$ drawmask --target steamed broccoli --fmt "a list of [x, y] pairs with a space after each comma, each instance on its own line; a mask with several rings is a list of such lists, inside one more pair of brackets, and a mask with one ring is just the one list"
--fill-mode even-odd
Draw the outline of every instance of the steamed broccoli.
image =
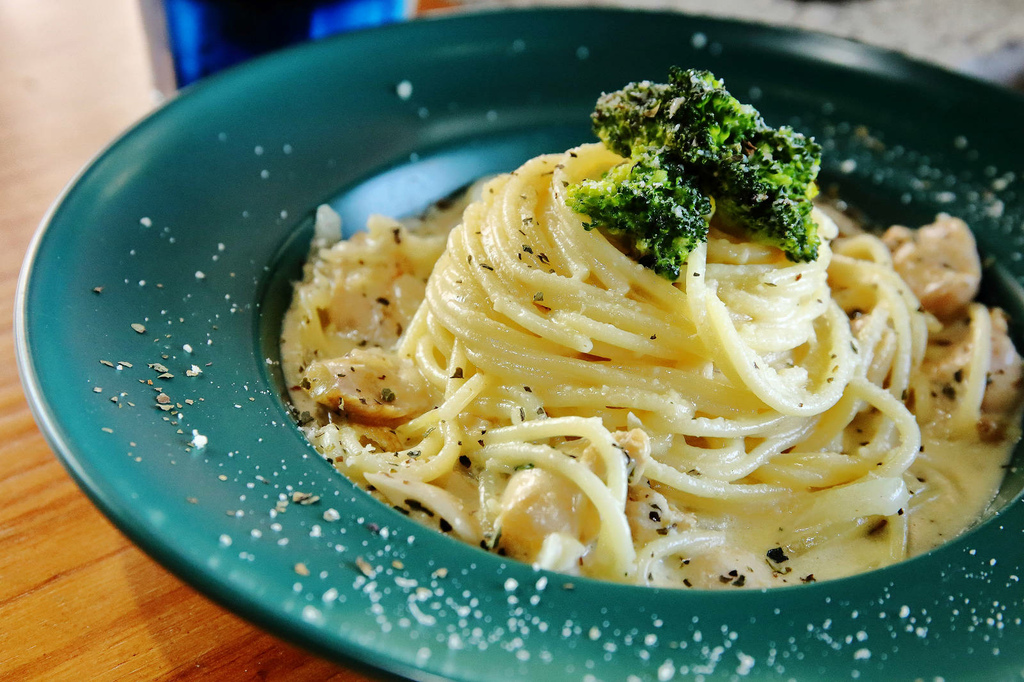
[[681, 261], [679, 254], [687, 254], [707, 238], [708, 222], [713, 210], [712, 202], [684, 173], [668, 164], [663, 165], [657, 157], [640, 154], [635, 159], [612, 168], [601, 180], [587, 180], [576, 187], [572, 195], [573, 209], [590, 216], [592, 222], [586, 225], [587, 230], [602, 224], [612, 234], [624, 237], [638, 262], [673, 280], [679, 278]]
[[691, 250], [706, 238], [712, 203], [726, 222], [749, 231], [753, 239], [780, 247], [792, 261], [815, 260], [820, 239], [810, 215], [820, 161], [820, 145], [788, 128], [770, 129], [755, 109], [736, 100], [709, 71], [671, 69], [668, 84], [634, 83], [600, 98], [592, 117], [595, 132], [611, 150], [630, 159], [598, 181], [585, 182], [570, 189], [569, 206], [615, 234], [630, 235], [640, 260], [664, 276], [674, 278]]

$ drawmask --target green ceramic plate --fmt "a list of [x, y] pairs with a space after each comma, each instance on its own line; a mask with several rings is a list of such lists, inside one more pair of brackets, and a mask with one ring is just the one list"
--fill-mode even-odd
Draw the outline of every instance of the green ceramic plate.
[[[564, 578], [503, 560], [418, 527], [341, 479], [304, 441], [282, 404], [275, 339], [288, 288], [310, 236], [310, 217], [317, 203], [332, 201], [351, 228], [372, 211], [401, 215], [415, 212], [470, 180], [590, 139], [587, 116], [597, 95], [632, 80], [663, 77], [671, 64], [710, 68], [775, 124], [789, 123], [818, 136], [827, 149], [823, 180], [874, 220], [920, 223], [941, 210], [963, 215], [977, 230], [980, 246], [993, 260], [986, 295], [1022, 320], [1024, 194], [1021, 190], [1023, 101], [1013, 94], [858, 44], [805, 33], [676, 15], [591, 11], [543, 11], [476, 15], [416, 22], [307, 45], [212, 78], [148, 117], [104, 151], [65, 192], [37, 235], [24, 269], [17, 308], [18, 350], [26, 391], [51, 445], [95, 503], [133, 540], [183, 579], [250, 619], [325, 656], [416, 679], [496, 680], [775, 679], [1018, 679], [1024, 669], [1024, 504], [1016, 501], [1023, 475], [1012, 470], [992, 519], [946, 547], [895, 567], [840, 581], [761, 592], [710, 593], [640, 589]], [[276, 506], [297, 491], [321, 496], [315, 504]]]

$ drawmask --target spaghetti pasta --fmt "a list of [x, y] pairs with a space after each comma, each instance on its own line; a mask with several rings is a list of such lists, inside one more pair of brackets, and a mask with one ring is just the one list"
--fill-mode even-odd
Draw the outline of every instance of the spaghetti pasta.
[[[817, 260], [794, 264], [775, 247], [752, 242], [713, 220], [708, 240], [690, 254], [677, 281], [670, 281], [637, 263], [608, 234], [583, 229], [583, 219], [566, 205], [566, 187], [601, 175], [623, 159], [599, 143], [536, 159], [483, 185], [459, 219], [459, 210], [413, 229], [378, 216], [364, 235], [319, 251], [309, 263], [283, 327], [282, 356], [294, 403], [312, 417], [305, 427], [310, 440], [338, 469], [398, 509], [473, 544], [554, 570], [637, 584], [714, 588], [768, 586], [838, 577], [887, 565], [942, 542], [926, 529], [950, 491], [931, 493], [957, 464], [954, 452], [970, 448], [982, 463], [970, 519], [947, 519], [938, 534], [955, 535], [979, 516], [993, 495], [1014, 439], [1016, 395], [996, 409], [982, 408], [993, 370], [993, 316], [982, 304], [969, 304], [969, 320], [945, 321], [922, 309], [882, 240], [869, 234], [839, 235], [835, 223], [819, 209], [814, 214], [821, 241]], [[984, 438], [977, 426], [987, 418], [999, 423], [998, 437]], [[941, 350], [962, 345], [961, 360], [943, 366]], [[1020, 373], [1015, 350], [1005, 366]], [[955, 396], [943, 389], [955, 374]]]

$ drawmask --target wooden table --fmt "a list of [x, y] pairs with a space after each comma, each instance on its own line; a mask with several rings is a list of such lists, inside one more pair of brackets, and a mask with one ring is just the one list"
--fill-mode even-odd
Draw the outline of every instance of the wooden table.
[[1, 0], [0, 5], [0, 151], [0, 319], [4, 320], [0, 340], [0, 601], [0, 680], [94, 681], [113, 680], [363, 680], [367, 678], [307, 654], [233, 616], [172, 576], [129, 542], [92, 505], [64, 471], [34, 423], [22, 392], [15, 363], [12, 321], [16, 283], [24, 252], [42, 216], [64, 185], [107, 142], [153, 106], [148, 60], [137, 0]]

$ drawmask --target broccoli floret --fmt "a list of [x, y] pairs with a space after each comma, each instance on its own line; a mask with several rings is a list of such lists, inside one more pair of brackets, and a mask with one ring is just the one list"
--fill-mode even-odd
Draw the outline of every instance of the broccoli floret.
[[686, 255], [707, 238], [708, 222], [713, 210], [712, 202], [686, 175], [670, 165], [664, 167], [657, 157], [641, 154], [629, 162], [614, 167], [601, 180], [588, 180], [575, 187], [567, 202], [574, 211], [590, 215], [591, 222], [585, 226], [588, 230], [602, 224], [611, 234], [623, 237], [637, 261], [665, 277], [674, 280], [678, 278]]
[[731, 96], [710, 72], [674, 68], [670, 70], [669, 84], [632, 83], [619, 91], [601, 96], [592, 115], [593, 130], [611, 150], [625, 157], [643, 149], [659, 148], [684, 161], [704, 164], [715, 163], [732, 152], [735, 145], [743, 140], [748, 131], [766, 127], [758, 112], [751, 106], [743, 104]]
[[[668, 84], [634, 83], [600, 98], [592, 118], [595, 132], [608, 148], [627, 158], [628, 172], [614, 168], [601, 182], [574, 186], [570, 191], [570, 206], [615, 234], [631, 234], [638, 244], [634, 250], [651, 264], [649, 243], [658, 243], [662, 249], [678, 249], [673, 258], [662, 252], [652, 263], [676, 262], [676, 268], [651, 266], [670, 277], [697, 244], [706, 239], [711, 202], [700, 202], [694, 193], [715, 199], [715, 207], [727, 223], [747, 230], [755, 240], [780, 247], [793, 262], [817, 259], [818, 231], [810, 216], [820, 163], [820, 145], [787, 127], [771, 129], [752, 106], [739, 103], [709, 71], [671, 69]], [[639, 179], [662, 178], [657, 184], [647, 184], [639, 192]], [[639, 198], [643, 209], [632, 215]]]

